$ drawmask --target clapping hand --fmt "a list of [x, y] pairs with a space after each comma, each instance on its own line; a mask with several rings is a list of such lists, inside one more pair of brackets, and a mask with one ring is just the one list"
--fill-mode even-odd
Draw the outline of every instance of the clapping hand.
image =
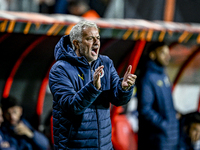
[[101, 83], [100, 76], [103, 71], [104, 66], [102, 65], [98, 67], [95, 71], [93, 77], [93, 85], [99, 90], [101, 87]]
[[128, 90], [131, 86], [135, 84], [135, 79], [136, 81], [137, 76], [133, 74], [131, 74], [132, 67], [133, 66], [129, 65], [127, 70], [124, 75], [123, 80], [121, 86], [122, 84], [122, 89], [124, 90]]

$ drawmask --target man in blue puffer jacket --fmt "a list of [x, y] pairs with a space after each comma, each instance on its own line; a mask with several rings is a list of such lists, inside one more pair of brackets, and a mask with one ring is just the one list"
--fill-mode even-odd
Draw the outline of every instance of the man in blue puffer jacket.
[[131, 74], [131, 66], [129, 66], [123, 78], [120, 79], [113, 65], [113, 62], [106, 56], [99, 55], [100, 41], [100, 37], [97, 25], [91, 22], [85, 21], [81, 21], [72, 28], [69, 35], [62, 37], [56, 46], [54, 54], [55, 55], [56, 63], [51, 67], [49, 78], [49, 84], [53, 97], [53, 124], [54, 146], [55, 150], [62, 149], [75, 149], [84, 150], [92, 149], [109, 150], [113, 149], [111, 139], [110, 103], [111, 103], [117, 106], [123, 105], [128, 103], [131, 97], [136, 77], [136, 75]]
[[[171, 90], [171, 86], [168, 78], [165, 72], [165, 68], [168, 64], [170, 59], [169, 48], [165, 43], [161, 42], [155, 42], [149, 47], [148, 52], [148, 60], [147, 64], [145, 68], [146, 69], [144, 73], [139, 75], [139, 78], [137, 86], [138, 107], [139, 115], [139, 127], [138, 138], [139, 150], [178, 150], [179, 130], [179, 122], [176, 117], [176, 112], [173, 103]], [[144, 63], [143, 66], [144, 69]]]

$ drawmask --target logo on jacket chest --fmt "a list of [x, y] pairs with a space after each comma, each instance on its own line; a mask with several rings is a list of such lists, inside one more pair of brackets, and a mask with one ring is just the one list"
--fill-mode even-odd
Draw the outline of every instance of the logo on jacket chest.
[[100, 73], [100, 77], [101, 79], [104, 75], [104, 70], [102, 70], [102, 72]]
[[82, 73], [82, 77], [79, 73], [78, 75], [84, 82], [84, 75]]
[[157, 83], [158, 86], [161, 87], [163, 86], [163, 81], [162, 80], [158, 80]]
[[168, 78], [169, 77], [165, 77], [163, 81], [162, 80], [158, 80], [157, 83], [158, 86], [161, 87], [164, 85], [167, 87], [171, 86], [170, 85], [170, 82]]
[[[80, 75], [79, 73], [78, 76], [79, 77], [84, 81], [84, 75], [82, 74]], [[102, 72], [100, 73], [100, 77], [101, 79], [104, 75], [104, 70], [102, 70]], [[93, 73], [92, 72], [92, 74], [93, 74]]]
[[166, 87], [170, 87], [170, 82], [168, 77], [166, 76], [165, 75], [164, 82]]

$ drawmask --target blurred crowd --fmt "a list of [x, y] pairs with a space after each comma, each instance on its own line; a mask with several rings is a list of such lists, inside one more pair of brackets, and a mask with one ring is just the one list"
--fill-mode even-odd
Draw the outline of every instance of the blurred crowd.
[[89, 10], [92, 10], [94, 14], [105, 18], [109, 17], [116, 18], [116, 17], [121, 18], [123, 17], [123, 11], [114, 11], [117, 10], [123, 9], [123, 0], [0, 0], [0, 10], [9, 11], [30, 12], [42, 13], [47, 14], [52, 14], [56, 13], [63, 14], [69, 14], [81, 16], [86, 12]]

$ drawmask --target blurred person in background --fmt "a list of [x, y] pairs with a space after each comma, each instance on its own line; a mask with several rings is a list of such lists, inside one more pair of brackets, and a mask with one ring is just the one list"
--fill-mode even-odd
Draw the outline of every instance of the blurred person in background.
[[[102, 17], [103, 17], [103, 15], [110, 0], [80, 0], [78, 1], [82, 1], [81, 2], [79, 6], [76, 6], [76, 7], [76, 11], [78, 7], [79, 9], [81, 5], [85, 7], [84, 10], [84, 12], [86, 12], [85, 10], [92, 10], [91, 12], [96, 14], [95, 19], [97, 15], [97, 18]], [[73, 6], [76, 3], [77, 3], [76, 5], [80, 2], [76, 2], [78, 0], [75, 0], [56, 0], [55, 4], [54, 13], [65, 14], [70, 14], [69, 10], [68, 10], [70, 6], [69, 7], [69, 3], [75, 3], [73, 4], [72, 4]], [[74, 13], [74, 15], [83, 16], [80, 14], [83, 14], [83, 9], [82, 11], [81, 9], [82, 13], [76, 14], [76, 12], [71, 12], [72, 16]], [[79, 10], [78, 10], [79, 12], [81, 11]]]
[[99, 14], [94, 10], [90, 8], [90, 7], [86, 1], [82, 0], [70, 0], [68, 3], [68, 8], [69, 14], [70, 14], [83, 17], [93, 19], [100, 18]]
[[57, 0], [36, 0], [38, 1], [39, 9], [40, 14], [41, 13], [50, 14], [54, 13], [54, 9], [56, 1]]
[[6, 10], [4, 11], [8, 10], [8, 0], [0, 0], [0, 10]]
[[55, 2], [54, 13], [63, 14], [68, 14], [68, 8], [67, 10], [68, 6], [68, 1], [70, 0], [56, 0]]
[[3, 114], [5, 120], [3, 124], [2, 125], [10, 135], [16, 139], [18, 143], [18, 150], [48, 150], [50, 147], [48, 139], [41, 133], [35, 130], [29, 123], [26, 119], [22, 117], [23, 113], [23, 110], [16, 98], [10, 96], [6, 98], [2, 98], [1, 102], [2, 106]]
[[182, 116], [180, 120], [180, 149], [178, 150], [200, 150], [200, 113], [198, 112], [193, 112]]
[[89, 5], [91, 9], [95, 10], [99, 15], [99, 16], [103, 18], [106, 10], [108, 6], [109, 5], [111, 0], [87, 0]]
[[106, 8], [104, 13], [103, 18], [119, 18], [123, 19], [124, 17], [124, 7], [125, 3], [124, 5], [125, 1], [123, 0], [110, 0], [110, 2], [109, 2], [107, 7]]
[[165, 72], [165, 68], [169, 63], [170, 59], [169, 48], [164, 42], [155, 42], [148, 48], [147, 57], [147, 63], [142, 65], [144, 70], [139, 76], [138, 74], [137, 89], [138, 106], [139, 118], [138, 145], [138, 150], [178, 150], [179, 134], [179, 122], [176, 117], [176, 112], [173, 103], [171, 88], [170, 82]]
[[1, 125], [4, 121], [2, 108], [0, 104], [0, 150], [18, 150], [17, 141], [6, 132], [6, 131]]
[[37, 2], [39, 0], [6, 0], [7, 4], [7, 10], [9, 11], [13, 11], [28, 12], [39, 12], [39, 6]]

